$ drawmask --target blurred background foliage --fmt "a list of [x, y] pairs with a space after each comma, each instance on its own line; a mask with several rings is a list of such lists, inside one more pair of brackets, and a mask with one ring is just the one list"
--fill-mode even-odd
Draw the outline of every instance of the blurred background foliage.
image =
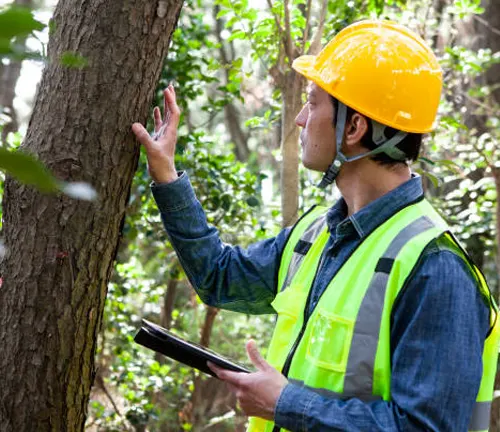
[[[492, 13], [500, 17], [500, 8], [494, 1], [452, 0], [322, 0], [272, 0], [252, 2], [245, 0], [186, 0], [156, 92], [156, 104], [162, 106], [162, 89], [174, 82], [182, 111], [177, 160], [178, 167], [187, 171], [211, 224], [216, 226], [225, 242], [245, 245], [276, 234], [280, 229], [280, 136], [283, 125], [280, 116], [284, 68], [282, 43], [292, 44], [290, 52], [326, 42], [342, 27], [361, 18], [378, 17], [393, 19], [414, 29], [431, 44], [443, 67], [445, 84], [437, 129], [425, 139], [425, 149], [413, 169], [423, 176], [427, 197], [442, 211], [457, 235], [486, 274], [497, 299], [499, 290], [499, 241], [498, 192], [500, 188], [499, 138], [500, 65], [500, 30], [490, 19]], [[132, 340], [142, 318], [152, 320], [191, 340], [199, 342], [242, 363], [247, 363], [243, 342], [252, 337], [257, 340], [264, 354], [275, 319], [271, 316], [247, 316], [205, 307], [189, 284], [164, 231], [149, 189], [150, 180], [143, 151], [131, 193], [115, 270], [110, 284], [104, 322], [98, 343], [97, 376], [89, 406], [87, 430], [108, 431], [244, 430], [245, 418], [221, 383], [135, 345]], [[0, 3], [0, 195], [3, 190], [3, 171], [48, 192], [66, 188], [33, 158], [17, 151], [26, 129], [33, 93], [21, 83], [38, 80], [31, 66], [45, 63], [45, 48], [54, 1], [19, 0]], [[315, 187], [321, 176], [299, 169], [300, 211], [316, 203], [330, 205], [339, 193], [335, 190], [324, 192]], [[66, 67], [85, 67], [85, 61], [75, 53], [65, 53], [60, 60]], [[88, 198], [89, 190], [84, 188], [74, 196]], [[286, 42], [285, 23], [290, 29], [291, 41]], [[497, 423], [490, 429], [500, 431]], [[23, 98], [29, 102], [15, 104]]]

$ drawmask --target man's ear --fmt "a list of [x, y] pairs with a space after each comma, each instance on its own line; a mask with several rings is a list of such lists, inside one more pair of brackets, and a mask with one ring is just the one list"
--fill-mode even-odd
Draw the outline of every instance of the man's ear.
[[356, 112], [352, 116], [346, 126], [345, 137], [345, 141], [344, 141], [347, 146], [352, 146], [360, 142], [360, 141], [367, 132], [368, 130], [368, 119], [364, 116]]

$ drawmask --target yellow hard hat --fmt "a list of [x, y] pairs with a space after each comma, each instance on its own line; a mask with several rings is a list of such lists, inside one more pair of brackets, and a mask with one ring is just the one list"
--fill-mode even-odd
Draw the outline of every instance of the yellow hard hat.
[[365, 20], [353, 24], [345, 28], [336, 35], [317, 56], [305, 55], [298, 58], [293, 62], [293, 68], [344, 104], [380, 123], [407, 132], [424, 133], [432, 130], [438, 107], [442, 84], [442, 71], [432, 51], [417, 34], [394, 22], [383, 20]]

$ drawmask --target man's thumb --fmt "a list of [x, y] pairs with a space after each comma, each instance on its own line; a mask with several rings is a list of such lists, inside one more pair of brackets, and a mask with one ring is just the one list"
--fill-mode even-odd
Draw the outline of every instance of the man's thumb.
[[149, 134], [142, 124], [138, 123], [134, 123], [132, 126], [132, 130], [136, 137], [139, 142], [144, 146], [146, 150], [149, 150], [151, 146], [151, 138]]
[[261, 355], [254, 340], [249, 340], [246, 345], [246, 348], [248, 356], [251, 361], [259, 370], [264, 370], [271, 366], [266, 362], [266, 361]]

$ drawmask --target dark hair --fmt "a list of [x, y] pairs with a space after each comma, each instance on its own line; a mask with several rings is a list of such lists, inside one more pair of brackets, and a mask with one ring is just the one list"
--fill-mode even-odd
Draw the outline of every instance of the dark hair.
[[[406, 154], [406, 161], [400, 161], [393, 159], [384, 152], [369, 157], [373, 160], [382, 165], [393, 166], [397, 164], [404, 164], [415, 161], [418, 158], [423, 138], [423, 135], [419, 133], [408, 133], [402, 141], [395, 146]], [[364, 136], [361, 138], [360, 143], [369, 150], [374, 150], [377, 146], [372, 140], [373, 129], [371, 120], [365, 116], [368, 121], [368, 129]], [[397, 129], [387, 126], [384, 132], [385, 136], [389, 139], [393, 137], [398, 131]], [[338, 105], [338, 100], [332, 96], [331, 97], [334, 108], [334, 125], [336, 124], [336, 120]], [[357, 111], [347, 106], [347, 114], [346, 118], [348, 122]]]

